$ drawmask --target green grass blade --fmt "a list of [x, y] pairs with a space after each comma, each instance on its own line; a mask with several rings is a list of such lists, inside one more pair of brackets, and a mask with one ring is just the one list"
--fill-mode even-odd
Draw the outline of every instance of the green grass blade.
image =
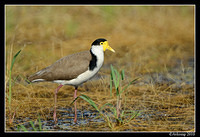
[[26, 126], [20, 125], [20, 129], [21, 127], [24, 132], [28, 132], [28, 130], [24, 127]]
[[127, 124], [129, 122], [138, 115], [139, 111], [137, 111], [137, 112], [132, 114], [131, 118], [128, 120], [127, 119]]
[[124, 113], [125, 111], [123, 109], [120, 115], [121, 118], [125, 116]]
[[113, 113], [113, 114], [117, 119], [117, 111], [115, 107], [111, 107], [113, 108], [110, 108]]
[[13, 58], [11, 65], [10, 70], [12, 70], [16, 57], [18, 56], [21, 51], [20, 49], [15, 55]]
[[113, 80], [113, 76], [112, 72], [113, 68], [112, 64], [110, 65], [111, 69], [111, 80]]
[[87, 96], [82, 94], [83, 95], [79, 96], [81, 98], [86, 101], [99, 112], [100, 112], [97, 106], [93, 101], [92, 99]]
[[112, 129], [112, 126], [110, 120], [108, 116], [106, 116], [107, 123], [110, 128]]
[[107, 103], [103, 105], [100, 109], [101, 112], [105, 106], [109, 106], [114, 107], [113, 104], [109, 103]]
[[13, 83], [17, 82], [16, 81], [19, 77], [19, 76], [18, 74], [15, 78]]
[[114, 84], [116, 90], [117, 88], [117, 84], [115, 72], [114, 70], [115, 70], [111, 64], [111, 73]]
[[135, 79], [130, 82], [129, 83], [129, 84], [122, 89], [120, 93], [121, 94], [134, 82], [138, 79], [140, 78], [137, 78]]
[[70, 105], [72, 105], [79, 97], [79, 96], [75, 98]]
[[119, 94], [119, 89], [120, 75], [119, 73], [115, 68], [114, 71], [117, 75], [116, 80], [116, 91], [118, 97]]
[[11, 83], [11, 75], [13, 66], [16, 58], [19, 54], [21, 51], [20, 49], [15, 55], [12, 60], [12, 61], [9, 74], [9, 96], [8, 97], [9, 109], [11, 112], [11, 99], [12, 93], [11, 88], [12, 90]]
[[121, 80], [124, 80], [125, 76], [124, 68], [121, 72]]
[[40, 116], [38, 116], [39, 126], [39, 131], [42, 131], [42, 124], [40, 118]]
[[30, 123], [34, 131], [38, 131], [37, 130], [34, 125], [32, 121], [28, 122]]
[[17, 131], [20, 131], [20, 127], [21, 128], [18, 124], [17, 129]]
[[111, 65], [111, 76], [113, 80], [116, 91], [118, 97], [119, 94], [119, 88], [120, 76], [119, 72]]

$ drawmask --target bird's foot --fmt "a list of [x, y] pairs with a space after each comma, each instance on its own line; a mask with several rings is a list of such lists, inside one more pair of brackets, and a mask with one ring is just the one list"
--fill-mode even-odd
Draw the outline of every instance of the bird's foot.
[[74, 121], [74, 123], [77, 123], [77, 118], [75, 116]]
[[56, 125], [57, 121], [56, 113], [53, 114], [54, 123], [55, 123]]

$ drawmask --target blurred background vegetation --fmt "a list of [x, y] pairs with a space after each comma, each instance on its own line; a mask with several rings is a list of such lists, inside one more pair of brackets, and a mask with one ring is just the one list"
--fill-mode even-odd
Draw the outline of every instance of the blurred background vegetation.
[[115, 62], [120, 66], [125, 65], [131, 66], [137, 72], [155, 71], [160, 69], [165, 66], [170, 67], [176, 63], [177, 59], [185, 60], [188, 56], [194, 56], [194, 6], [6, 6], [6, 54], [8, 59], [11, 51], [10, 48], [13, 46], [14, 53], [25, 46], [24, 50], [20, 58], [19, 67], [17, 67], [21, 72], [28, 73], [37, 67], [42, 68], [60, 58], [69, 54], [89, 49], [91, 44], [96, 38], [103, 37], [107, 39], [111, 46], [116, 50], [116, 54], [107, 53], [105, 60]]

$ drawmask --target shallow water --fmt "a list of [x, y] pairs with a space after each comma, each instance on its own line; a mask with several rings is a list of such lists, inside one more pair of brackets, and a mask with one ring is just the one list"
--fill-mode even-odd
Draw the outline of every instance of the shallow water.
[[[42, 126], [43, 131], [72, 131], [74, 128], [78, 128], [80, 126], [85, 126], [90, 124], [90, 125], [94, 123], [101, 123], [105, 121], [101, 118], [95, 119], [96, 115], [97, 117], [97, 112], [95, 111], [90, 111], [82, 110], [84, 111], [77, 110], [77, 123], [74, 123], [74, 114], [71, 113], [73, 112], [71, 108], [58, 108], [57, 111], [61, 116], [62, 117], [57, 117], [58, 119], [57, 123], [55, 124], [53, 120], [46, 120], [48, 121], [41, 120]], [[23, 122], [26, 121], [31, 121], [31, 119], [29, 118], [25, 118], [23, 119], [16, 119], [14, 122], [14, 124], [24, 123], [23, 125], [25, 126], [28, 131], [33, 131], [33, 129], [30, 123], [28, 122]], [[11, 128], [14, 130], [18, 130], [18, 127], [16, 126]], [[38, 120], [35, 124], [35, 127], [39, 127], [38, 122]], [[21, 128], [20, 131], [23, 131]], [[33, 122], [35, 122], [34, 120]]]
[[166, 84], [170, 85], [173, 84], [177, 87], [179, 87], [183, 84], [192, 85], [194, 85], [194, 60], [193, 58], [189, 58], [187, 63], [186, 66], [187, 67], [181, 66], [181, 61], [177, 60], [177, 65], [172, 69], [167, 71], [169, 72], [165, 73], [167, 72], [159, 73], [154, 73], [143, 75], [143, 80], [139, 82], [140, 84], [138, 85], [149, 84]]

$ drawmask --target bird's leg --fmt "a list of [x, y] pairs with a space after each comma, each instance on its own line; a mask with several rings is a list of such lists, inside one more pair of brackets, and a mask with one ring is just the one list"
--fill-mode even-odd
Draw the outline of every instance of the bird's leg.
[[55, 91], [55, 95], [54, 100], [55, 101], [54, 104], [54, 111], [53, 118], [55, 123], [57, 123], [56, 110], [57, 98], [57, 94], [59, 90], [63, 85], [61, 85], [63, 84], [59, 85]]
[[[76, 100], [74, 103], [75, 110], [75, 114], [74, 121], [76, 124], [77, 120], [77, 113]], [[78, 87], [75, 87], [74, 98], [75, 100], [77, 97], [77, 91]]]

